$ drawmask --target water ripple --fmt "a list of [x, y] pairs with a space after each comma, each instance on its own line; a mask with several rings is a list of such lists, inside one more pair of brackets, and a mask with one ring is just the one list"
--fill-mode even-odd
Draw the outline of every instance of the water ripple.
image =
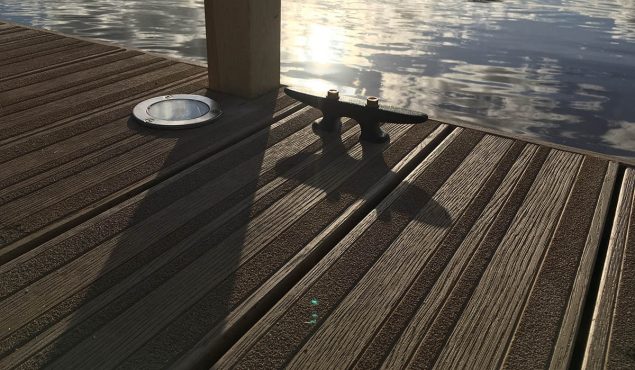
[[[426, 111], [434, 118], [465, 122], [610, 154], [633, 157], [635, 153], [635, 106], [632, 102], [635, 70], [635, 0], [563, 0], [513, 1], [351, 0], [283, 0], [282, 62], [281, 67], [283, 83], [322, 89], [336, 87], [352, 95], [380, 95], [390, 103]], [[0, 18], [68, 33], [110, 41], [147, 50], [200, 61], [205, 61], [205, 38], [203, 0], [126, 0], [4, 0], [0, 5]]]

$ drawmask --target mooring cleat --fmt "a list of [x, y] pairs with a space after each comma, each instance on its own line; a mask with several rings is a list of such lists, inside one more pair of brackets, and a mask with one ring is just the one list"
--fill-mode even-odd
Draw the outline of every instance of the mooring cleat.
[[381, 129], [381, 123], [387, 122], [405, 124], [416, 124], [426, 122], [429, 117], [425, 114], [410, 110], [388, 106], [380, 103], [379, 98], [375, 97], [368, 97], [366, 101], [348, 96], [341, 96], [337, 90], [329, 90], [325, 96], [318, 95], [309, 90], [287, 87], [284, 91], [288, 96], [322, 111], [323, 117], [313, 123], [313, 129], [325, 132], [339, 133], [341, 129], [341, 117], [353, 118], [361, 127], [360, 139], [369, 142], [384, 143], [390, 140], [389, 135]]

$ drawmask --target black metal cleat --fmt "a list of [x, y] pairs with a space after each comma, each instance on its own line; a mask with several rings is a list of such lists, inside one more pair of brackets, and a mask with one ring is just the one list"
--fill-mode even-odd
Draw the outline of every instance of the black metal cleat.
[[354, 119], [361, 127], [361, 140], [376, 143], [383, 143], [389, 141], [389, 135], [381, 129], [380, 124], [386, 122], [408, 124], [415, 124], [422, 123], [428, 120], [428, 115], [418, 112], [389, 106], [379, 103], [378, 97], [370, 97], [365, 101], [352, 97], [340, 96], [338, 90], [329, 90], [326, 96], [319, 96], [307, 90], [286, 87], [284, 92], [289, 96], [301, 102], [321, 110], [323, 114], [322, 118], [313, 124], [314, 129], [329, 132], [340, 132], [342, 116]]

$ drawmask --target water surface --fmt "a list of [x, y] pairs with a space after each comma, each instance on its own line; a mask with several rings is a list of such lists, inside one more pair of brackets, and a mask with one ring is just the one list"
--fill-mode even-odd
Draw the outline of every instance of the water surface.
[[[351, 95], [378, 95], [393, 104], [425, 111], [432, 117], [453, 122], [464, 122], [618, 156], [635, 157], [635, 0], [557, 0], [482, 2], [458, 0], [437, 1], [423, 0], [346, 1], [324, 0], [283, 0], [282, 61], [282, 83], [324, 89], [336, 87]], [[203, 0], [46, 0], [0, 0], [0, 18], [75, 35], [91, 37], [179, 57], [205, 61], [205, 38]]]

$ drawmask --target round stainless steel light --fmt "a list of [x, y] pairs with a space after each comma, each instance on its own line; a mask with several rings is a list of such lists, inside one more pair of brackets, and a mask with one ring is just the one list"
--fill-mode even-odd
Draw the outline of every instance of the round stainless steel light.
[[143, 101], [135, 106], [133, 114], [141, 123], [148, 126], [172, 129], [180, 129], [193, 127], [212, 122], [221, 116], [222, 112], [218, 103], [204, 96], [183, 94], [156, 97]]

